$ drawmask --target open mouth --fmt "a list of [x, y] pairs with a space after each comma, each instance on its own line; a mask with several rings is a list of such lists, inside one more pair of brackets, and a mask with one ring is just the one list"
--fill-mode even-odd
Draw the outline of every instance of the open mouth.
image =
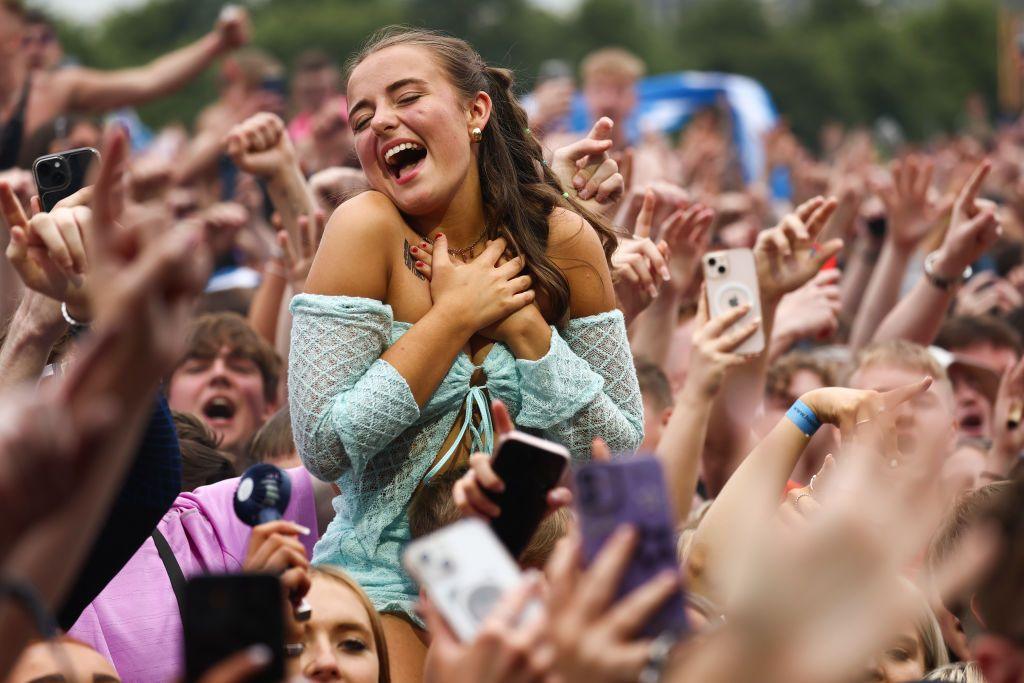
[[963, 433], [972, 436], [980, 436], [984, 426], [984, 422], [980, 413], [973, 411], [958, 414], [958, 420], [959, 430]]
[[388, 149], [384, 156], [385, 166], [390, 174], [400, 183], [409, 179], [427, 156], [427, 149], [416, 142], [405, 142]]
[[236, 407], [234, 403], [225, 397], [214, 397], [205, 403], [202, 408], [202, 413], [209, 423], [213, 425], [228, 423], [234, 416], [236, 412]]

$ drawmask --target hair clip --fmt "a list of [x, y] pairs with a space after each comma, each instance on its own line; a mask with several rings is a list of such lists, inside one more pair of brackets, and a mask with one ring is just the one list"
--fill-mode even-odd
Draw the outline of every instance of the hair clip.
[[568, 200], [570, 197], [568, 193], [569, 192], [563, 192], [562, 195], [563, 198]]
[[528, 127], [524, 129], [524, 133], [527, 135], [530, 135], [532, 131], [530, 131], [532, 130]]

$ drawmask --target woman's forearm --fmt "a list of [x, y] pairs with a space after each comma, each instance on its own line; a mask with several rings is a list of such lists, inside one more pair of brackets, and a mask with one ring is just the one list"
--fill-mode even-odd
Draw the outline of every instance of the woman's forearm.
[[697, 483], [699, 466], [711, 412], [712, 398], [698, 393], [688, 384], [682, 390], [675, 404], [672, 415], [656, 448], [656, 455], [662, 462], [672, 498], [674, 502], [677, 524], [688, 518]]
[[678, 323], [678, 312], [682, 299], [681, 292], [670, 286], [662, 287], [659, 297], [635, 318], [631, 326], [631, 346], [635, 356], [643, 358], [660, 367], [664, 367], [669, 355], [672, 337]]
[[425, 405], [448, 372], [455, 359], [475, 331], [467, 329], [456, 317], [435, 306], [382, 354], [381, 359], [390, 364], [406, 381], [417, 403], [421, 408]]
[[875, 240], [868, 238], [861, 238], [855, 245], [851, 252], [851, 256], [845, 265], [842, 279], [840, 284], [841, 312], [845, 322], [852, 325], [863, 300], [865, 292], [869, 284], [880, 254], [880, 247]]
[[886, 316], [898, 302], [900, 289], [907, 266], [912, 253], [897, 246], [890, 240], [886, 240], [881, 252], [878, 263], [871, 278], [853, 325], [850, 338], [850, 345], [855, 351], [869, 343], [875, 331]]
[[748, 455], [725, 484], [696, 531], [692, 547], [701, 557], [702, 571], [693, 575], [693, 590], [714, 599], [722, 597], [723, 587], [720, 582], [720, 573], [741, 544], [747, 541], [742, 531], [752, 518], [762, 519], [774, 510], [784, 490], [786, 482], [808, 443], [808, 437], [787, 418], [783, 418]]

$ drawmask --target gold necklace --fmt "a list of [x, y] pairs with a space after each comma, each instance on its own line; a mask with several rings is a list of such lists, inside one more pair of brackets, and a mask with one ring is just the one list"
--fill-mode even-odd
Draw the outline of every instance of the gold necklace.
[[450, 256], [462, 259], [462, 257], [468, 253], [471, 254], [473, 249], [480, 244], [486, 235], [486, 227], [474, 242], [468, 246], [461, 249], [456, 249], [448, 248], [447, 250]]

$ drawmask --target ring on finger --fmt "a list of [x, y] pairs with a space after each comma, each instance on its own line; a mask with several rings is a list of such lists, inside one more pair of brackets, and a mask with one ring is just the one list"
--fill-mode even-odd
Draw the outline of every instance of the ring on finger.
[[805, 492], [798, 495], [793, 501], [793, 506], [799, 513], [799, 504], [800, 500], [804, 497], [812, 497], [810, 493]]

